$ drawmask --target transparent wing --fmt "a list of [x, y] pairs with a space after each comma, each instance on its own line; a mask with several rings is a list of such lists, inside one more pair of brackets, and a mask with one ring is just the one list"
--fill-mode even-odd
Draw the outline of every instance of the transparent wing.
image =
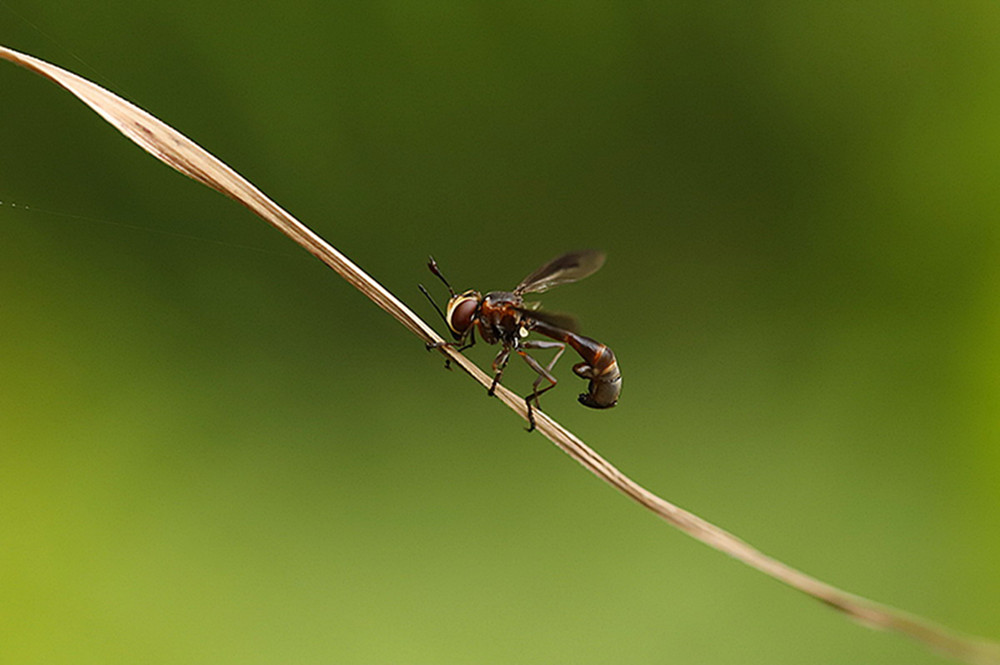
[[516, 307], [517, 310], [523, 313], [529, 318], [534, 319], [571, 332], [578, 332], [578, 320], [573, 315], [561, 312], [552, 312], [545, 310], [539, 310], [526, 307]]
[[519, 295], [525, 293], [541, 293], [555, 286], [576, 281], [588, 276], [598, 270], [603, 264], [605, 260], [605, 253], [593, 250], [582, 250], [562, 255], [545, 264], [527, 277], [513, 291]]

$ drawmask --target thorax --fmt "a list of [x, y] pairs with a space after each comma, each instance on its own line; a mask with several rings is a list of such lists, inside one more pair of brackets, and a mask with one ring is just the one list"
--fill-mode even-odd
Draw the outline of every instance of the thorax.
[[522, 306], [523, 300], [520, 296], [510, 292], [493, 291], [486, 294], [482, 300], [478, 322], [479, 330], [484, 341], [490, 344], [502, 343], [506, 346], [517, 346], [527, 330], [527, 322], [523, 314], [515, 308]]

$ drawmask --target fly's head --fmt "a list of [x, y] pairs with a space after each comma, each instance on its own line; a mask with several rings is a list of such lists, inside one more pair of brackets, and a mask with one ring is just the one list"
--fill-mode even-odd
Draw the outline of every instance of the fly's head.
[[445, 317], [447, 324], [455, 340], [459, 341], [465, 338], [479, 318], [483, 297], [478, 291], [469, 290], [459, 294], [453, 295], [448, 302]]

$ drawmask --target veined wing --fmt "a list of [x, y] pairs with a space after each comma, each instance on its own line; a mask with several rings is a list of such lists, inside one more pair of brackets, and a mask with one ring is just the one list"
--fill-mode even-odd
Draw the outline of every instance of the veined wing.
[[578, 319], [573, 315], [561, 312], [552, 312], [545, 310], [534, 309], [527, 307], [516, 307], [517, 310], [525, 314], [527, 318], [534, 319], [571, 332], [578, 332]]
[[525, 293], [540, 293], [558, 285], [577, 281], [594, 273], [602, 266], [605, 260], [605, 253], [593, 250], [582, 250], [562, 255], [545, 264], [528, 276], [513, 290], [518, 295]]

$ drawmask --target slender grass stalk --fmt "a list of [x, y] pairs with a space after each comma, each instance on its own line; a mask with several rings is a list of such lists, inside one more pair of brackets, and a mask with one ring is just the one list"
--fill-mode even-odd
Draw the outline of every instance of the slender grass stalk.
[[[426, 343], [444, 342], [432, 328], [365, 272], [224, 163], [163, 122], [94, 83], [48, 63], [1, 46], [0, 57], [42, 75], [78, 97], [128, 138], [169, 166], [239, 202], [320, 259]], [[838, 589], [766, 555], [739, 538], [641, 487], [557, 422], [540, 411], [535, 411], [536, 428], [567, 454], [604, 481], [688, 535], [840, 611], [867, 626], [903, 633], [951, 658], [976, 665], [1000, 665], [1000, 644], [959, 634], [930, 621]], [[485, 387], [491, 385], [491, 377], [451, 347], [442, 346], [439, 351]], [[496, 388], [496, 396], [527, 421], [525, 401], [501, 385]]]

